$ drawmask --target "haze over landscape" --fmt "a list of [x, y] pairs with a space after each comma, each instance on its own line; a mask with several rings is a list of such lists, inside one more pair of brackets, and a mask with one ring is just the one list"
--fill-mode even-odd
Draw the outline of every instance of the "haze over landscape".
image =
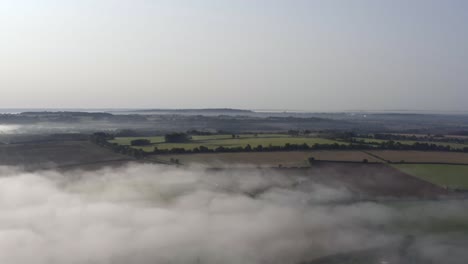
[[468, 0], [130, 0], [20, 0], [0, 2], [0, 264], [219, 264], [466, 264], [468, 255], [468, 60]]
[[374, 1], [370, 0], [349, 1], [223, 0], [186, 1], [182, 0], [137, 1], [109, 0], [91, 1], [21, 0], [0, 2], [0, 67], [1, 107], [6, 108], [198, 108], [223, 107], [254, 109], [283, 109], [317, 111], [371, 110], [402, 110], [467, 111], [468, 79], [466, 72], [468, 61], [468, 16], [468, 2], [461, 0]]

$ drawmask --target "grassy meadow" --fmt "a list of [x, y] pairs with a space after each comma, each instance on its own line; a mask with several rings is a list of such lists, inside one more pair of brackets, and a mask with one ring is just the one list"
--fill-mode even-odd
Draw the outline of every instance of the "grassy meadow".
[[468, 189], [468, 165], [450, 165], [428, 164], [397, 164], [393, 166], [406, 173], [417, 177], [435, 184], [441, 186], [446, 186], [452, 188], [459, 188]]

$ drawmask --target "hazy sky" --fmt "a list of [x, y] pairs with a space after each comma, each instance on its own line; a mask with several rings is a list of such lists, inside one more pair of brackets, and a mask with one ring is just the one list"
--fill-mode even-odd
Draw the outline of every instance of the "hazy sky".
[[360, 109], [397, 109], [468, 110], [468, 1], [430, 0], [344, 0], [340, 1], [286, 0], [126, 0], [16, 0], [0, 2], [0, 107], [92, 107], [183, 108], [224, 107], [259, 109], [298, 109], [320, 111]]

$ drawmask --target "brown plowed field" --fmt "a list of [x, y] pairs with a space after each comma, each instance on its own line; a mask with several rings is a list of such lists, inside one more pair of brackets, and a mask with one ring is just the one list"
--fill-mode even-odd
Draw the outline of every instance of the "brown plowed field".
[[81, 164], [86, 165], [92, 164], [97, 165], [101, 162], [105, 164], [109, 163], [122, 162], [133, 160], [131, 157], [115, 153], [107, 149], [98, 146], [88, 141], [63, 141], [59, 142], [44, 142], [36, 143], [14, 144], [0, 145], [0, 166], [19, 166], [28, 169], [46, 169], [70, 166], [74, 166], [78, 168]]
[[362, 162], [365, 158], [370, 162], [382, 162], [382, 161], [363, 152], [359, 151], [327, 151], [301, 151], [279, 152], [258, 152], [236, 153], [218, 153], [196, 154], [164, 155], [157, 155], [156, 158], [168, 161], [172, 158], [177, 159], [183, 164], [192, 164], [197, 163], [212, 166], [218, 166], [237, 164], [246, 164], [258, 166], [275, 167], [280, 164], [287, 167], [292, 166], [308, 166], [307, 158], [313, 157], [317, 160], [342, 161], [351, 162]]
[[333, 163], [318, 163], [309, 169], [284, 169], [285, 172], [293, 174], [302, 174], [308, 176], [312, 181], [333, 186], [343, 186], [358, 194], [375, 197], [396, 197], [400, 198], [405, 197], [433, 198], [443, 195], [447, 195], [450, 193], [443, 188], [404, 173], [398, 170], [383, 164], [355, 164]]

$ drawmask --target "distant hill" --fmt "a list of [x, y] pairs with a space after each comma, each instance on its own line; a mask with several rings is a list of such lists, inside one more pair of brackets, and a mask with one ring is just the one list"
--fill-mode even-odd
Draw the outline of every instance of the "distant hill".
[[254, 113], [253, 111], [249, 110], [240, 109], [222, 108], [205, 108], [203, 109], [151, 109], [135, 110], [132, 112], [139, 113], [150, 113], [165, 114], [163, 113], [170, 114], [170, 113], [177, 114], [192, 114], [190, 115], [199, 114], [217, 114], [215, 115], [224, 114], [250, 114]]

